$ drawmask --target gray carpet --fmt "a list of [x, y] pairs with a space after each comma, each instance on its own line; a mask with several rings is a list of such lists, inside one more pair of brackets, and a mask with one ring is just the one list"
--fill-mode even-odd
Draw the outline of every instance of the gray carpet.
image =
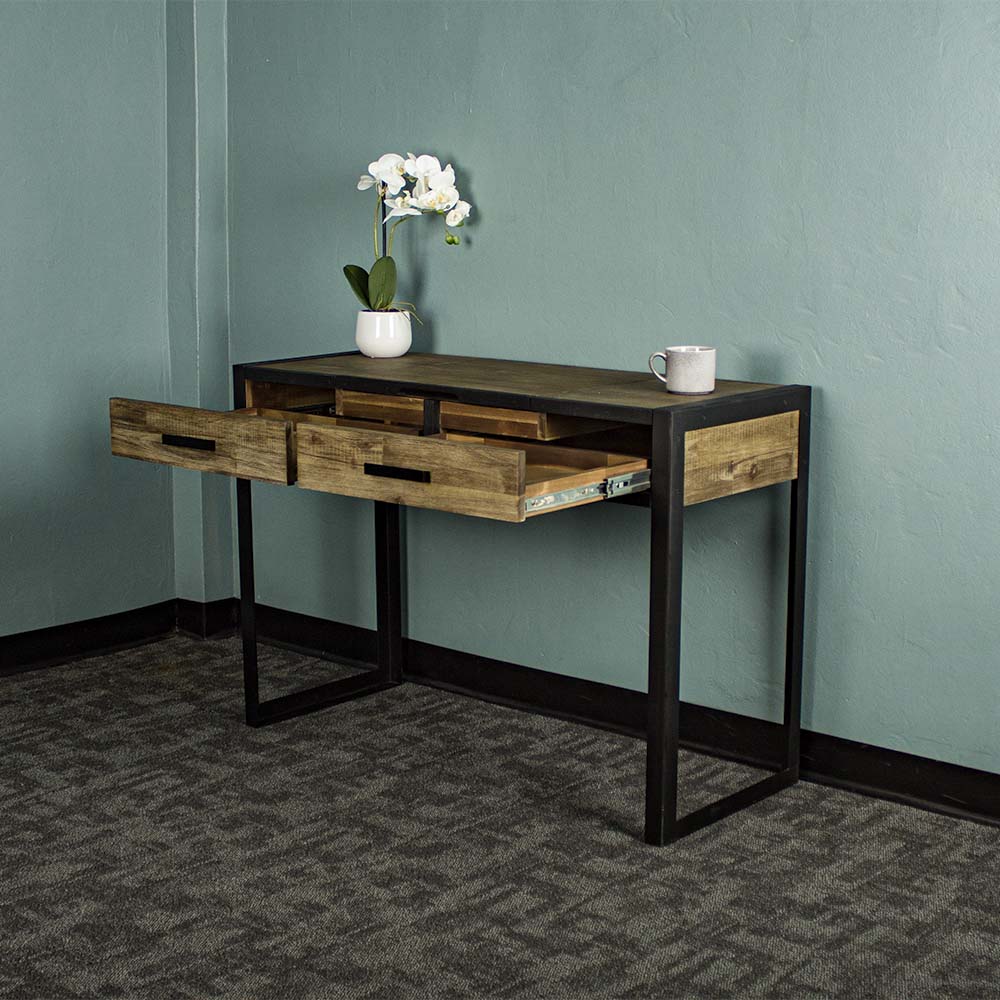
[[[753, 997], [1000, 998], [1000, 831], [804, 783], [671, 847], [656, 850], [640, 843], [643, 751], [640, 742], [411, 685], [262, 730], [241, 723], [240, 667], [236, 640], [205, 642], [174, 636], [154, 645], [0, 681], [0, 997], [93, 997], [680, 998]], [[682, 771], [687, 809], [746, 783], [753, 771], [686, 753]], [[279, 650], [261, 650], [274, 693], [330, 676], [333, 666]]]

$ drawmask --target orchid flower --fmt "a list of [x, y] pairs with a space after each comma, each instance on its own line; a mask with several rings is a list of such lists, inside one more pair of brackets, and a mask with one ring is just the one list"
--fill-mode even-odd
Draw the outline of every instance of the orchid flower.
[[[385, 185], [388, 192], [395, 197], [405, 185], [406, 181], [404, 174], [404, 160], [399, 154], [388, 153], [382, 155], [379, 159], [369, 164], [368, 171], [373, 179]], [[359, 190], [364, 190], [359, 180]]]
[[441, 173], [440, 162], [437, 157], [429, 155], [421, 155], [416, 157], [411, 153], [404, 162], [404, 169], [406, 174], [417, 180]]
[[414, 216], [422, 214], [420, 208], [415, 206], [409, 193], [404, 191], [398, 197], [385, 199], [385, 204], [392, 210], [385, 216], [385, 221], [399, 217]]
[[[447, 227], [461, 227], [471, 211], [470, 203], [460, 199], [453, 166], [449, 163], [442, 169], [440, 161], [436, 156], [407, 154], [406, 158], [394, 153], [386, 153], [368, 165], [367, 173], [360, 176], [355, 187], [361, 191], [375, 188], [376, 198], [372, 223], [372, 242], [376, 260], [370, 272], [357, 265], [349, 265], [343, 270], [351, 287], [365, 308], [375, 311], [403, 310], [417, 316], [411, 304], [395, 300], [396, 272], [392, 252], [395, 230], [409, 217], [430, 214], [445, 215], [445, 244], [456, 245], [462, 241]], [[384, 227], [391, 220], [392, 226]]]
[[455, 178], [454, 169], [450, 163], [444, 169], [427, 177], [427, 182], [430, 189], [434, 190], [449, 187], [454, 187], [455, 183]]
[[432, 188], [419, 196], [416, 200], [417, 205], [422, 209], [439, 212], [445, 212], [453, 208], [459, 200], [459, 192], [453, 185], [437, 188]]
[[471, 204], [465, 201], [459, 200], [446, 216], [446, 225], [453, 227], [461, 226], [471, 211]]

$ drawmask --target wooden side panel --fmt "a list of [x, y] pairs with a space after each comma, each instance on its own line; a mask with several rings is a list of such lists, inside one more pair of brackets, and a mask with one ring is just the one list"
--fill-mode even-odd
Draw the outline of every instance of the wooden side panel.
[[[551, 440], [611, 427], [613, 423], [584, 418], [444, 401], [441, 405], [441, 429], [520, 438], [532, 440]], [[365, 419], [378, 419], [397, 424], [421, 424], [423, 416], [423, 401], [421, 397], [384, 395], [347, 390], [337, 390], [337, 413], [344, 416]]]
[[[513, 522], [524, 521], [523, 498], [525, 475], [525, 457], [522, 451], [393, 433], [337, 427], [322, 427], [310, 421], [297, 424], [296, 441], [298, 485], [309, 489]], [[424, 476], [424, 482], [408, 477]]]
[[202, 471], [282, 484], [289, 483], [290, 426], [286, 421], [270, 419], [245, 412], [222, 412], [113, 397], [110, 402], [112, 452], [116, 455]]
[[685, 434], [685, 504], [690, 505], [771, 485], [796, 478], [798, 469], [798, 435], [799, 411], [775, 415], [690, 431]]

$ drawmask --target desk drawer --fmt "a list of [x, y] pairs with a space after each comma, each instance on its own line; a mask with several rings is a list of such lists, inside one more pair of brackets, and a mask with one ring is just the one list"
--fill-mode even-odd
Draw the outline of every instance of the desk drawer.
[[[572, 416], [443, 401], [440, 408], [440, 421], [442, 430], [547, 441], [593, 432], [615, 426], [612, 422]], [[423, 421], [423, 397], [396, 396], [337, 389], [336, 394], [336, 413], [344, 417], [386, 421], [398, 425], [421, 425]]]
[[114, 455], [274, 483], [295, 484], [307, 489], [513, 522], [550, 511], [600, 501], [609, 496], [648, 489], [648, 460], [610, 452], [448, 433], [422, 437], [417, 427], [259, 407], [223, 412], [127, 399], [111, 399], [111, 438]]
[[277, 419], [248, 411], [223, 412], [114, 397], [110, 402], [112, 454], [153, 462], [267, 482], [287, 484], [293, 481], [292, 426], [281, 414], [276, 414]]
[[553, 510], [599, 501], [618, 492], [633, 492], [648, 487], [647, 460], [604, 452], [492, 440], [447, 433], [426, 437], [390, 430], [358, 429], [315, 417], [298, 423], [295, 434], [298, 486], [315, 490], [513, 522]]

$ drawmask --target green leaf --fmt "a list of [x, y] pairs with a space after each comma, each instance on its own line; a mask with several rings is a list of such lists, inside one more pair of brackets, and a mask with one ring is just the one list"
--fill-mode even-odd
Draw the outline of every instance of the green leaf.
[[369, 274], [365, 269], [357, 265], [346, 265], [343, 269], [346, 278], [351, 288], [366, 310], [372, 310], [369, 298]]
[[392, 308], [408, 313], [412, 318], [416, 319], [419, 324], [423, 326], [423, 322], [415, 310], [415, 306], [411, 303], [399, 301], [394, 301], [392, 304]]
[[384, 256], [375, 261], [368, 279], [368, 292], [371, 309], [377, 311], [384, 311], [389, 308], [395, 297], [397, 278], [396, 264], [391, 256]]

